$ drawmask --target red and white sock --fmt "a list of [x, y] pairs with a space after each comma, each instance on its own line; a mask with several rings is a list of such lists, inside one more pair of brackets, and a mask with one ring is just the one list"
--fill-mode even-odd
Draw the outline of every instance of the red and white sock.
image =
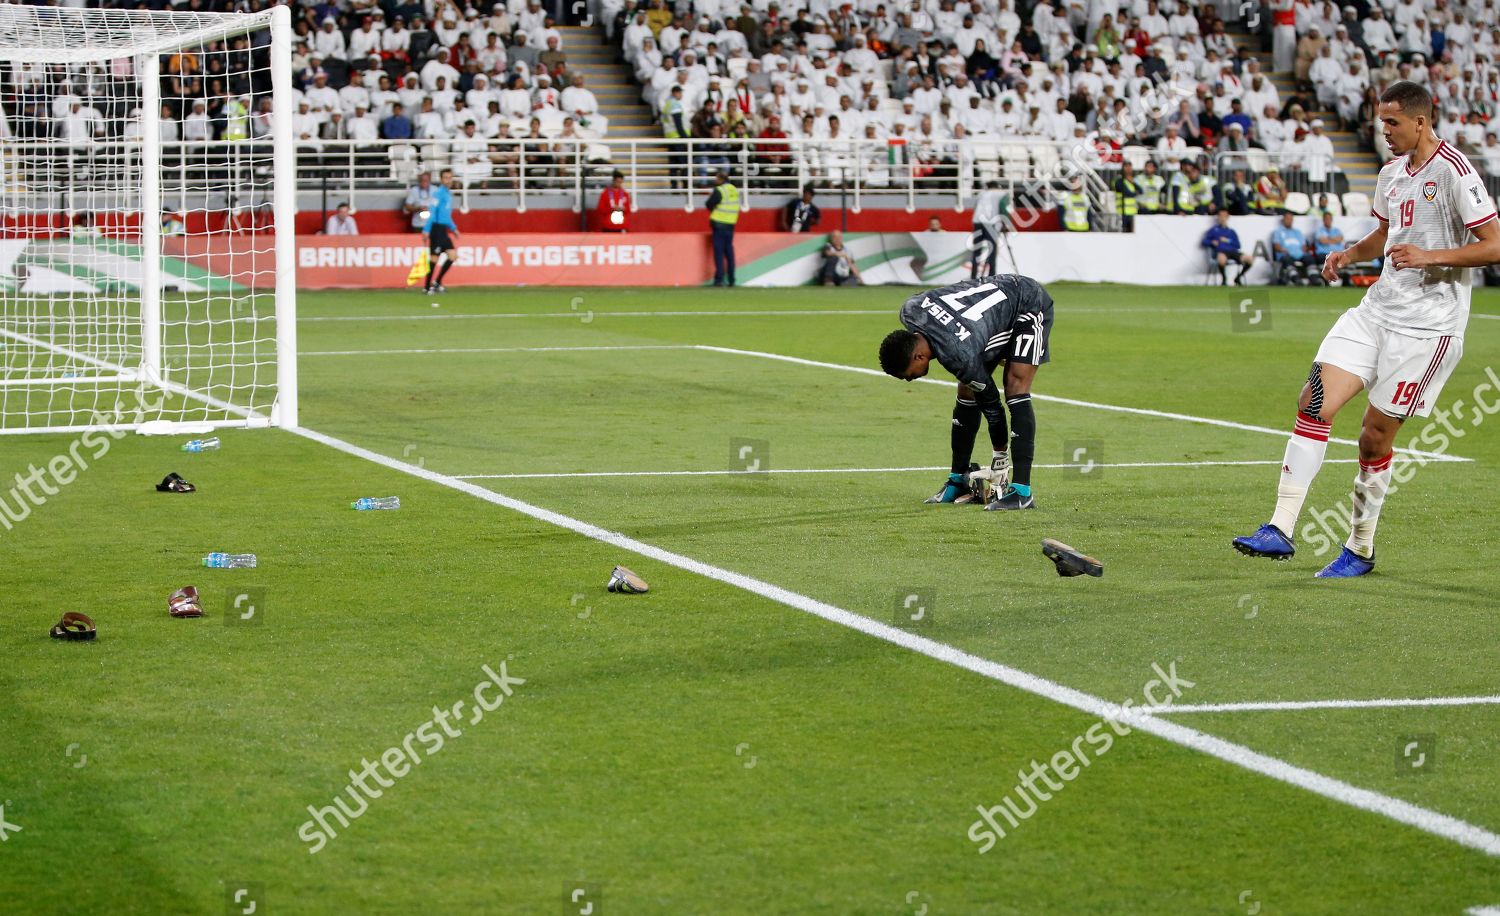
[[1346, 544], [1347, 548], [1362, 557], [1370, 558], [1374, 551], [1373, 544], [1379, 517], [1392, 477], [1393, 454], [1389, 453], [1384, 457], [1372, 462], [1361, 461], [1359, 471], [1354, 483], [1351, 523], [1351, 532]]
[[1296, 418], [1293, 434], [1287, 443], [1278, 489], [1276, 507], [1270, 522], [1290, 538], [1294, 536], [1296, 523], [1311, 484], [1324, 461], [1331, 425], [1299, 411]]

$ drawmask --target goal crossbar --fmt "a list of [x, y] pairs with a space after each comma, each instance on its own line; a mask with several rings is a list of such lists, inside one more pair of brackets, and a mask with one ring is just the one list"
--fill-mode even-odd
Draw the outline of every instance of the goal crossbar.
[[[195, 13], [47, 7], [0, 3], [0, 60], [19, 62], [75, 63], [99, 62], [123, 57], [152, 55], [243, 35], [270, 25], [274, 10], [251, 13]], [[100, 43], [80, 46], [69, 42], [84, 34]]]

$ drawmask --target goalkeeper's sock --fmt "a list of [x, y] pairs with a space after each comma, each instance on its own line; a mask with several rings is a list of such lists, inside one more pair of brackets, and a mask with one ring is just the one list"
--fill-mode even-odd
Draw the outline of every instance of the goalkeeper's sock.
[[1028, 487], [1025, 495], [1029, 495], [1030, 475], [1034, 458], [1036, 423], [1030, 394], [1025, 394], [1007, 401], [1013, 434], [1010, 450], [1012, 458], [1013, 469], [1012, 484]]
[[1011, 484], [1010, 490], [1012, 490], [1022, 497], [1029, 497], [1031, 494], [1031, 489], [1029, 485], [1023, 484]]
[[1275, 509], [1269, 522], [1289, 538], [1293, 537], [1296, 522], [1309, 489], [1324, 460], [1331, 424], [1299, 411], [1296, 420], [1293, 434], [1286, 447]]
[[1385, 496], [1389, 488], [1392, 475], [1392, 454], [1372, 462], [1360, 461], [1360, 468], [1354, 483], [1351, 532], [1345, 546], [1354, 553], [1367, 559], [1373, 557], [1375, 532]]
[[952, 417], [951, 437], [952, 457], [951, 470], [953, 474], [962, 475], [967, 473], [980, 424], [981, 413], [975, 400], [956, 399]]
[[988, 428], [992, 449], [997, 456], [1008, 451], [1010, 444], [1010, 436], [1004, 410], [997, 410], [995, 418], [990, 420]]

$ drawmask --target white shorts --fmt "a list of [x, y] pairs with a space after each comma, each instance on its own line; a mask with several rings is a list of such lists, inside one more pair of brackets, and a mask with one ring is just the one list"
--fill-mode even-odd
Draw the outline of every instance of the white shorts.
[[1315, 361], [1337, 367], [1358, 376], [1368, 392], [1371, 406], [1393, 417], [1427, 417], [1435, 406], [1444, 385], [1461, 358], [1463, 348], [1461, 337], [1451, 335], [1426, 338], [1413, 337], [1379, 325], [1355, 307], [1348, 310], [1336, 321], [1319, 348]]

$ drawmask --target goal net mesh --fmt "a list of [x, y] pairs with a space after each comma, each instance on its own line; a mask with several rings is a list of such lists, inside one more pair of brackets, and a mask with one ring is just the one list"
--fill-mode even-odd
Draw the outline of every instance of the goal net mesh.
[[0, 432], [134, 426], [149, 421], [263, 426], [274, 421], [279, 396], [277, 328], [272, 16], [73, 9], [2, 4], [0, 8], [0, 66], [7, 67], [12, 92], [4, 97], [0, 166]]

